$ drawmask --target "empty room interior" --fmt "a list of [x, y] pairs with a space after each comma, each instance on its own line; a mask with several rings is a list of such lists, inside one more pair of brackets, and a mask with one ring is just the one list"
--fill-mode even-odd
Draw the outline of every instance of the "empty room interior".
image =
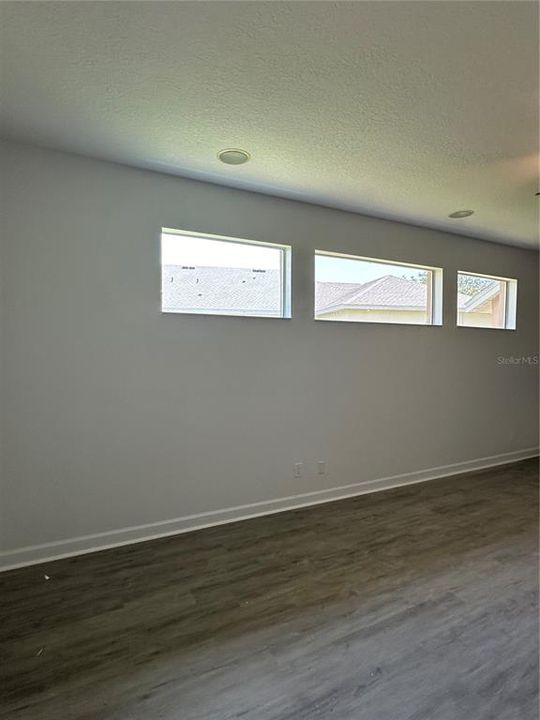
[[538, 720], [539, 178], [539, 4], [525, 0], [133, 2], [0, 2], [0, 716], [6, 720]]

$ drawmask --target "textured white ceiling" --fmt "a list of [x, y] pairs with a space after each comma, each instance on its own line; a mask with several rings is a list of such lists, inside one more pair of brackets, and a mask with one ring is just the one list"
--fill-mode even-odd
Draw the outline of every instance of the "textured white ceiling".
[[[325, 204], [515, 244], [536, 246], [538, 146], [538, 6], [533, 2], [398, 2], [26, 2], [0, 3], [3, 27], [1, 100], [3, 136], [187, 176]], [[253, 155], [250, 163], [241, 167], [224, 166], [215, 157], [219, 148], [244, 147]], [[448, 213], [461, 208], [475, 209], [473, 218], [448, 220]]]

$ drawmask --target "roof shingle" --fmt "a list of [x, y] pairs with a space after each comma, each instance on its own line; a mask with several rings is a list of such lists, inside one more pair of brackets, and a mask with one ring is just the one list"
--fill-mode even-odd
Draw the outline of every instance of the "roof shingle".
[[249, 313], [272, 316], [279, 316], [281, 312], [280, 274], [278, 270], [193, 266], [167, 265], [162, 267], [162, 308], [166, 311], [201, 311], [231, 313]]

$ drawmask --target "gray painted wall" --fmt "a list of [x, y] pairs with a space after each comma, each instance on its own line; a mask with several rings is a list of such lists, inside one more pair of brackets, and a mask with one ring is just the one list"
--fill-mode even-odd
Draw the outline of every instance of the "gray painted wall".
[[[3, 546], [10, 549], [125, 527], [530, 448], [538, 445], [536, 366], [500, 364], [497, 357], [535, 355], [538, 344], [538, 258], [537, 253], [448, 234], [19, 145], [2, 147], [5, 188], [2, 242], [2, 392]], [[164, 315], [160, 313], [159, 227], [166, 226], [293, 245], [293, 316], [291, 320]], [[441, 328], [314, 322], [312, 305], [314, 248], [441, 266], [445, 269], [445, 324]], [[460, 269], [519, 278], [519, 326], [515, 332], [455, 327], [455, 271]], [[328, 461], [328, 477], [316, 475], [316, 460]], [[304, 461], [305, 477], [293, 478], [293, 463]]]

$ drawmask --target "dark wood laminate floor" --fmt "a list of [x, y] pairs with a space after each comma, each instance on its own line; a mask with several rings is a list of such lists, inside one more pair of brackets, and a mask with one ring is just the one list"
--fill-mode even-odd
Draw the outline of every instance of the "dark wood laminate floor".
[[537, 590], [537, 461], [528, 462], [370, 495], [0, 574], [2, 718], [31, 720], [368, 720], [536, 720], [538, 663]]

